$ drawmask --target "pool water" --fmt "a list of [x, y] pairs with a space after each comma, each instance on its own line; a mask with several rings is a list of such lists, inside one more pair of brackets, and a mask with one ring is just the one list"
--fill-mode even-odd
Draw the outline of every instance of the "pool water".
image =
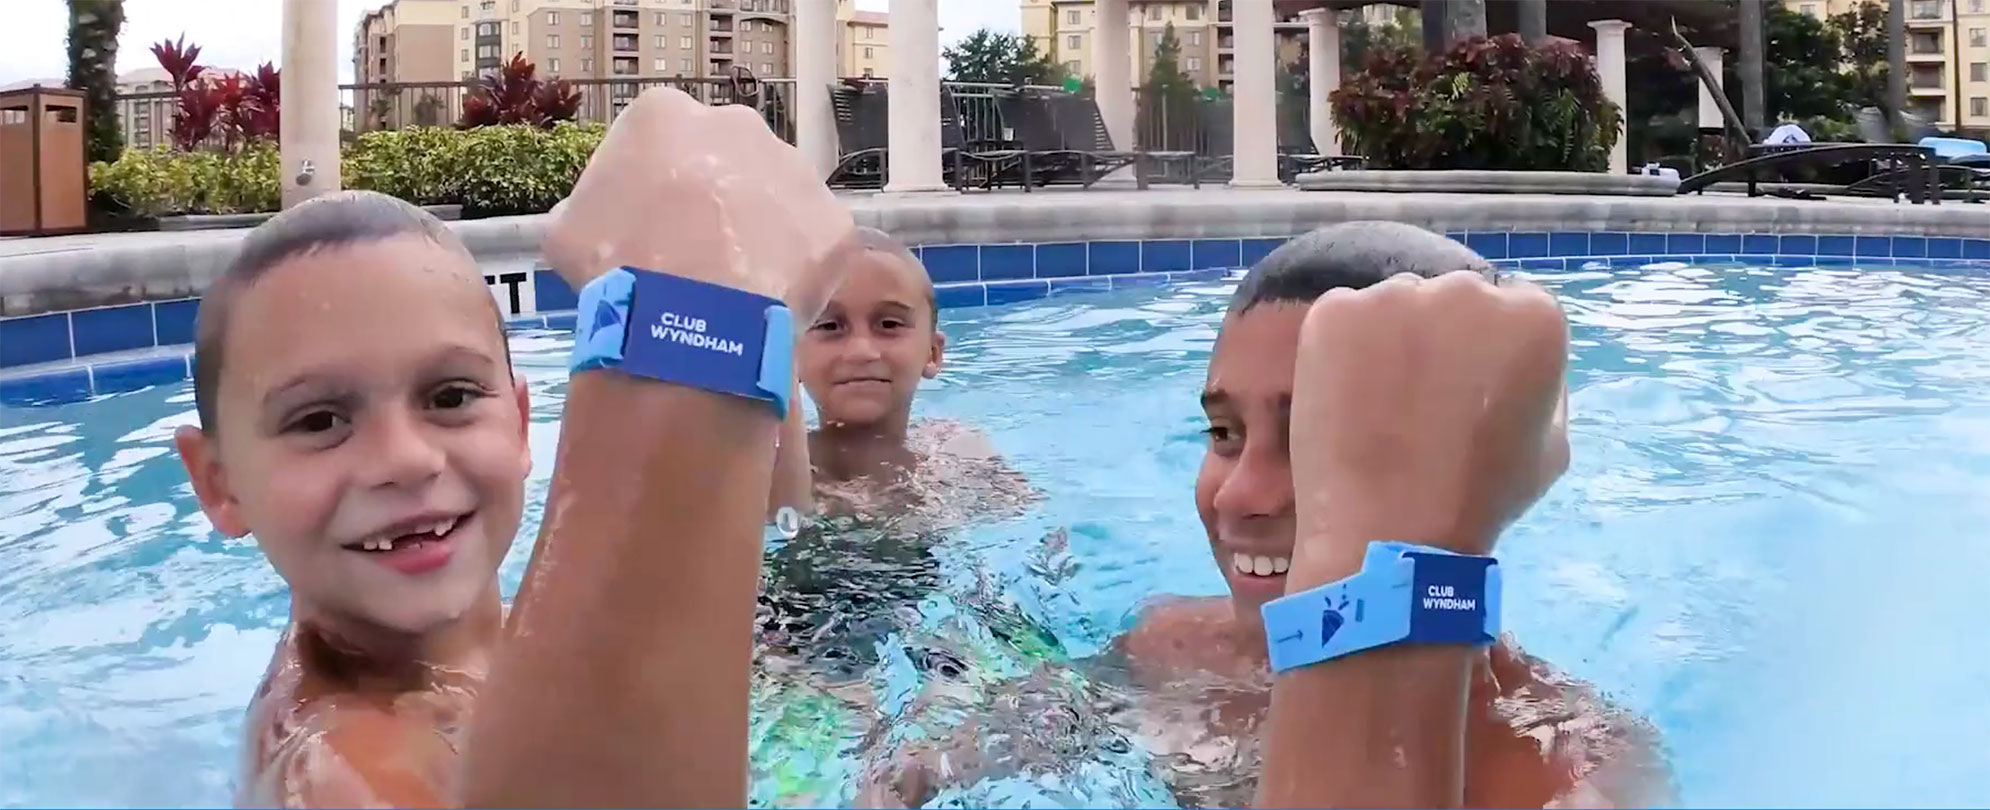
[[[1564, 296], [1574, 331], [1571, 472], [1500, 545], [1509, 583], [1506, 622], [1525, 646], [1651, 718], [1661, 730], [1686, 805], [1981, 805], [1990, 802], [1990, 650], [1984, 634], [1990, 528], [1990, 277], [1931, 271], [1657, 266], [1536, 275]], [[852, 759], [874, 711], [897, 716], [924, 681], [946, 677], [902, 650], [947, 649], [970, 663], [974, 688], [1026, 678], [1038, 659], [1088, 656], [1124, 629], [1137, 603], [1153, 594], [1222, 592], [1189, 496], [1203, 441], [1195, 397], [1231, 280], [943, 312], [950, 363], [921, 399], [921, 413], [977, 424], [1045, 495], [1028, 514], [959, 531], [936, 556], [945, 583], [893, 631], [925, 639], [889, 649], [861, 676], [876, 707], [800, 687], [791, 675], [766, 674], [755, 698], [756, 802], [776, 804], [851, 803]], [[51, 408], [0, 411], [0, 806], [215, 805], [229, 802], [240, 716], [287, 614], [283, 587], [250, 544], [217, 537], [200, 514], [169, 443], [172, 427], [193, 421], [191, 390], [184, 384]], [[953, 794], [956, 801], [1114, 805], [1167, 803], [1137, 751], [1099, 749]], [[551, 459], [563, 379], [564, 335], [519, 334], [512, 345], [535, 398], [534, 455]], [[521, 574], [551, 470], [540, 463], [528, 487], [534, 505], [502, 574], [509, 592]]]

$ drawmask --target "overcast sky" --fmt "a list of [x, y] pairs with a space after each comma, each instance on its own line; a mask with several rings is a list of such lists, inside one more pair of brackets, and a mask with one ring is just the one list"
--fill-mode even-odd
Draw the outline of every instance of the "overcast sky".
[[[248, 70], [264, 61], [279, 62], [281, 0], [126, 0], [126, 20], [119, 43], [119, 72], [157, 66], [148, 49], [152, 43], [184, 34], [188, 42], [202, 46], [201, 63]], [[0, 0], [0, 80], [0, 86], [24, 79], [62, 79], [66, 74], [66, 47], [67, 3], [63, 0]], [[943, 44], [983, 26], [1014, 32], [1020, 26], [1016, 0], [939, 0]], [[341, 81], [351, 81], [350, 49], [354, 24], [365, 11], [385, 5], [385, 0], [338, 0]], [[858, 0], [859, 8], [887, 11], [889, 0]]]

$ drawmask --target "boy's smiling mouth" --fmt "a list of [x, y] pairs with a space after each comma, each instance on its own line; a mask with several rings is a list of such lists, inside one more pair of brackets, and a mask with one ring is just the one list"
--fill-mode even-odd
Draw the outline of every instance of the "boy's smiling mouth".
[[470, 520], [474, 512], [454, 515], [428, 515], [402, 521], [358, 541], [341, 545], [343, 549], [367, 555], [406, 575], [421, 575], [441, 568], [452, 557], [454, 532]]

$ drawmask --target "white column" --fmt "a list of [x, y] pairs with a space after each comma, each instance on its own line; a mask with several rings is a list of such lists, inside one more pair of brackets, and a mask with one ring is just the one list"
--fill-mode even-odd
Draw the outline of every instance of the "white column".
[[888, 158], [886, 192], [927, 192], [947, 190], [942, 174], [938, 63], [939, 59], [937, 0], [891, 0], [889, 8], [890, 55]]
[[1133, 85], [1131, 79], [1131, 38], [1128, 0], [1096, 0], [1091, 57], [1097, 105], [1116, 149], [1129, 150], [1135, 148], [1133, 131], [1134, 109]]
[[839, 151], [829, 85], [836, 80], [837, 66], [836, 52], [839, 29], [835, 15], [834, 0], [800, 0], [794, 4], [793, 46], [794, 54], [794, 122], [797, 147], [825, 179], [836, 165]]
[[[1724, 130], [1725, 124], [1722, 113], [1714, 96], [1703, 81], [1697, 81], [1697, 74], [1695, 84], [1699, 88], [1698, 125], [1701, 129]], [[1724, 88], [1724, 50], [1716, 46], [1703, 46], [1695, 48], [1700, 60], [1705, 64], [1714, 77], [1716, 84]]]
[[1309, 109], [1310, 131], [1315, 150], [1322, 154], [1341, 154], [1337, 126], [1332, 115], [1330, 93], [1341, 85], [1340, 38], [1338, 12], [1326, 9], [1313, 9], [1301, 13], [1308, 25], [1309, 37]]
[[1233, 3], [1234, 58], [1234, 125], [1233, 188], [1283, 188], [1277, 173], [1277, 152], [1274, 14], [1269, 0]]
[[[1598, 75], [1606, 98], [1619, 106], [1620, 110], [1627, 110], [1626, 71], [1626, 32], [1631, 24], [1618, 20], [1601, 20], [1588, 23], [1596, 32], [1595, 57]], [[1622, 175], [1628, 172], [1626, 138], [1621, 133], [1611, 151], [1609, 169], [1611, 174]]]
[[284, 0], [282, 16], [281, 66], [285, 106], [279, 123], [281, 203], [286, 209], [308, 198], [340, 189], [340, 101], [338, 83], [338, 13], [336, 0]]

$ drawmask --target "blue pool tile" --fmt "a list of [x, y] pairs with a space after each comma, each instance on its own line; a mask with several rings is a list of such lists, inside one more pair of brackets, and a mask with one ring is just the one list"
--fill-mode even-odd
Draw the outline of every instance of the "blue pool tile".
[[1089, 275], [1113, 275], [1140, 272], [1141, 243], [1133, 241], [1096, 241], [1089, 244]]
[[1198, 270], [1241, 267], [1241, 240], [1195, 240], [1192, 244], [1192, 253], [1190, 269]]
[[1107, 291], [1111, 289], [1111, 281], [1104, 277], [1094, 277], [1092, 278], [1076, 278], [1052, 279], [1048, 281], [1049, 286], [1048, 293], [1049, 297], [1056, 297], [1060, 295]]
[[1741, 252], [1742, 237], [1738, 234], [1707, 234], [1705, 238], [1705, 250], [1710, 253], [1733, 255]]
[[1550, 234], [1549, 256], [1578, 256], [1591, 255], [1591, 235], [1586, 232], [1558, 232]]
[[1758, 255], [1773, 255], [1780, 252], [1778, 237], [1770, 234], [1749, 234], [1742, 237], [1742, 246], [1739, 250], [1743, 253]]
[[1943, 258], [1947, 259], [1960, 258], [1962, 254], [1961, 239], [1950, 237], [1931, 237], [1926, 240], [1926, 256], [1930, 258]]
[[1459, 243], [1464, 244], [1468, 242], [1468, 233], [1464, 232], [1450, 232], [1445, 234], [1447, 238]]
[[986, 284], [986, 299], [988, 306], [1043, 298], [1047, 296], [1049, 291], [1048, 282], [1040, 280], [995, 282]]
[[1892, 238], [1892, 255], [1897, 258], [1920, 258], [1927, 256], [1927, 241], [1924, 237], [1914, 236], [1897, 236]]
[[1141, 272], [1156, 272], [1179, 271], [1191, 269], [1192, 251], [1190, 242], [1186, 240], [1148, 240], [1142, 244]]
[[160, 302], [152, 305], [154, 313], [154, 345], [170, 345], [189, 344], [194, 341], [199, 299], [186, 299], [184, 300]]
[[1540, 232], [1513, 232], [1508, 235], [1507, 254], [1508, 258], [1519, 258], [1542, 257], [1549, 255], [1549, 234]]
[[1003, 244], [999, 245], [984, 245], [980, 247], [980, 265], [981, 277], [983, 281], [1029, 279], [1036, 277], [1034, 245], [1026, 244]]
[[1527, 270], [1562, 270], [1566, 268], [1565, 258], [1529, 258], [1520, 260], [1520, 266]]
[[1834, 255], [1820, 255], [1811, 260], [1814, 265], [1820, 267], [1848, 267], [1868, 264], [1870, 260], [1850, 256]]
[[1624, 252], [1628, 254], [1641, 255], [1662, 255], [1668, 251], [1667, 235], [1662, 233], [1630, 233], [1628, 237], [1628, 243]]
[[980, 277], [979, 259], [980, 247], [975, 245], [924, 246], [922, 255], [924, 264], [932, 280], [939, 284], [978, 281]]
[[1487, 259], [1500, 259], [1508, 257], [1507, 248], [1508, 232], [1468, 232], [1466, 236], [1465, 244], [1472, 250]]
[[1810, 256], [1817, 254], [1817, 237], [1809, 235], [1782, 235], [1780, 239], [1778, 253], [1783, 255]]
[[1607, 256], [1624, 254], [1628, 252], [1628, 234], [1620, 232], [1598, 232], [1590, 235], [1590, 255]]
[[1826, 235], [1817, 237], [1817, 246], [1816, 253], [1821, 256], [1855, 256], [1855, 238], [1850, 236]]
[[0, 368], [67, 359], [72, 356], [68, 313], [54, 313], [45, 315], [0, 319]]
[[70, 313], [75, 355], [82, 356], [154, 346], [155, 334], [152, 305], [144, 303], [75, 311]]
[[541, 330], [546, 329], [546, 317], [538, 314], [514, 316], [509, 317], [504, 321], [508, 333], [525, 330]]
[[1131, 274], [1111, 277], [1112, 289], [1121, 289], [1160, 286], [1167, 282], [1166, 274]]
[[1705, 235], [1696, 233], [1674, 233], [1667, 236], [1665, 253], [1685, 255], [1699, 254], [1707, 251]]
[[1242, 239], [1241, 249], [1240, 266], [1248, 267], [1254, 265], [1282, 245], [1287, 240], [1276, 238]]
[[575, 326], [577, 313], [571, 312], [548, 314], [544, 319], [544, 328], [551, 330], [573, 330]]
[[557, 272], [549, 269], [539, 269], [534, 272], [534, 285], [535, 309], [539, 311], [558, 311], [574, 309], [578, 307], [578, 299], [575, 292]]
[[1773, 266], [1775, 257], [1771, 254], [1744, 254], [1735, 256], [1738, 263], [1747, 265], [1764, 267], [1769, 266]]
[[187, 378], [187, 363], [185, 355], [176, 355], [97, 364], [91, 367], [95, 393], [99, 395], [132, 391], [155, 385], [176, 383]]
[[1990, 259], [1990, 240], [1972, 238], [1963, 240], [1962, 251], [1962, 257], [1966, 259]]
[[1085, 276], [1088, 272], [1087, 265], [1087, 245], [1081, 242], [1039, 244], [1035, 246], [1037, 277], [1044, 278]]
[[60, 370], [8, 379], [0, 378], [0, 404], [23, 406], [79, 400], [90, 396], [90, 381], [88, 369], [81, 367]]
[[978, 307], [986, 304], [986, 293], [984, 285], [977, 283], [936, 287], [936, 304], [942, 309], [964, 307]]
[[1860, 235], [1856, 237], [1854, 251], [1855, 255], [1863, 257], [1889, 257], [1893, 255], [1894, 245], [1892, 237]]

